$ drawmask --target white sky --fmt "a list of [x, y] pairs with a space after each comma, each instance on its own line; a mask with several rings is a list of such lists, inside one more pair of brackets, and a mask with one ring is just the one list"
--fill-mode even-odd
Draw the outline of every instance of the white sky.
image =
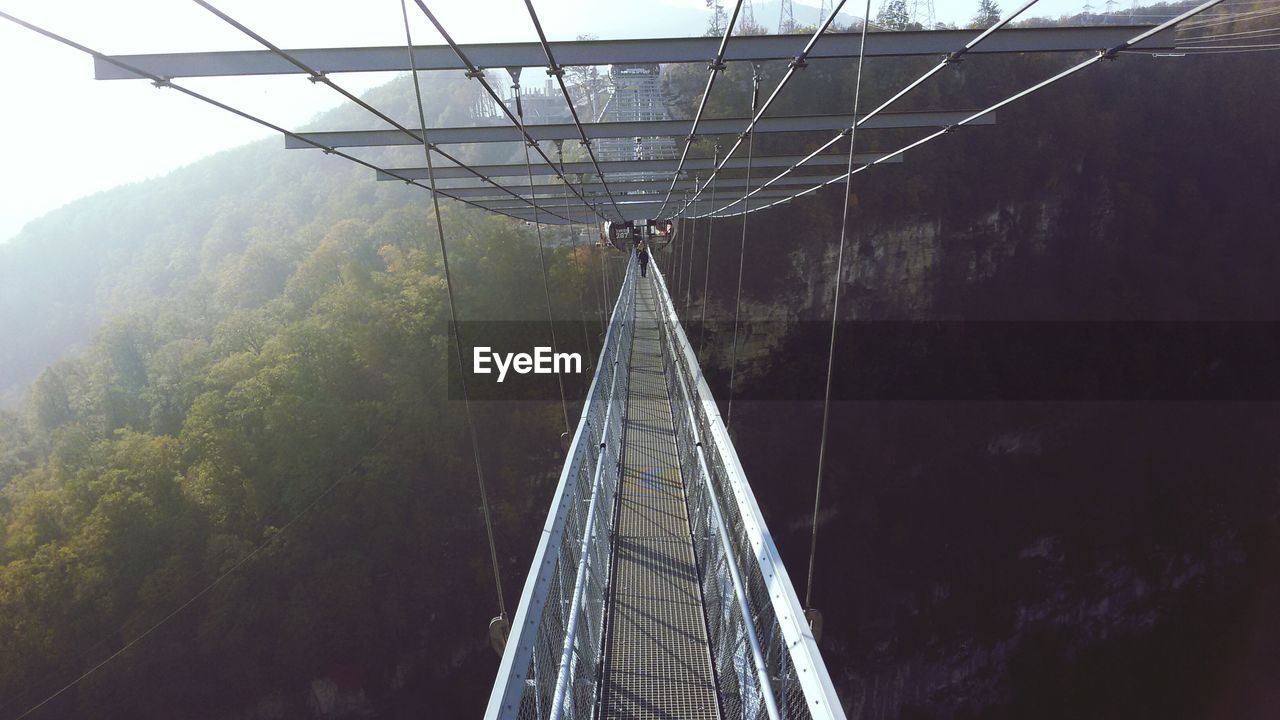
[[[158, 176], [208, 155], [272, 134], [259, 126], [144, 81], [94, 81], [91, 57], [0, 19], [0, 244], [14, 237], [26, 222], [80, 197], [123, 184]], [[0, 0], [0, 9], [106, 53], [136, 53], [261, 49], [251, 40], [189, 0]], [[282, 48], [403, 44], [399, 0], [215, 0], [215, 5]], [[708, 14], [702, 0], [536, 0], [539, 15], [551, 40], [571, 39], [584, 32], [604, 38], [698, 35], [704, 31]], [[298, 76], [186, 80], [181, 83], [291, 129], [341, 101], [334, 92]], [[536, 40], [522, 0], [434, 0], [429, 5], [459, 43]], [[979, 0], [934, 0], [938, 21], [962, 23], [975, 11]], [[351, 74], [334, 80], [358, 93], [389, 80], [388, 74]], [[1053, 16], [1077, 11], [1084, 0], [1040, 0], [1033, 14]], [[414, 43], [429, 44], [441, 41], [410, 1]], [[814, 22], [818, 16], [817, 0], [794, 0], [797, 21]], [[774, 26], [777, 3], [768, 3], [772, 10], [758, 13], [757, 22]], [[851, 0], [845, 10], [859, 16], [863, 3]], [[1009, 11], [1016, 3], [1006, 0], [1000, 6]], [[872, 0], [873, 17], [881, 0]]]

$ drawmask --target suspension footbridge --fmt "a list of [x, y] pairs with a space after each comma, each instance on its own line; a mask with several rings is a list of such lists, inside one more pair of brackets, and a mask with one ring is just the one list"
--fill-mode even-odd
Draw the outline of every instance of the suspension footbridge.
[[[814, 524], [804, 603], [780, 557], [685, 327], [692, 314], [681, 311], [661, 266], [681, 273], [674, 251], [693, 253], [698, 221], [742, 215], [741, 273], [748, 228], [746, 216], [832, 186], [848, 190], [854, 177], [958, 129], [996, 123], [996, 111], [1086, 68], [1131, 52], [1177, 52], [1179, 25], [1219, 4], [1211, 0], [1158, 24], [1031, 28], [1008, 27], [1034, 0], [985, 29], [894, 32], [832, 32], [842, 0], [811, 35], [734, 36], [742, 1], [736, 4], [721, 37], [550, 42], [530, 0], [525, 1], [536, 41], [474, 45], [457, 44], [423, 0], [403, 3], [404, 47], [283, 49], [204, 0], [194, 1], [262, 46], [262, 50], [151, 55], [109, 55], [5, 13], [0, 16], [93, 56], [98, 79], [144, 79], [280, 132], [287, 148], [319, 150], [367, 167], [377, 179], [420, 187], [430, 193], [452, 316], [457, 319], [441, 200], [449, 200], [531, 223], [535, 227], [544, 286], [548, 283], [542, 226], [586, 224], [607, 236], [627, 258], [588, 395], [583, 402], [545, 522], [528, 540], [537, 547], [513, 614], [507, 611], [477, 437], [465, 402], [498, 604], [491, 635], [502, 656], [485, 713], [486, 718], [844, 718], [844, 711], [818, 647], [809, 600], [818, 527]], [[330, 88], [386, 124], [384, 129], [297, 133], [183, 85], [182, 78], [293, 73]], [[858, 92], [848, 115], [765, 116], [790, 80], [815, 59], [856, 59], [859, 90], [864, 58], [935, 56], [938, 62], [868, 113], [859, 107]], [[1069, 53], [1076, 59], [1062, 71], [985, 107], [898, 112], [889, 107], [967, 54]], [[503, 124], [426, 128], [418, 74], [438, 71], [463, 73], [487, 95]], [[418, 126], [399, 121], [340, 86], [334, 73], [400, 70], [413, 74]], [[755, 70], [750, 116], [703, 118], [714, 87], [729, 63], [780, 62], [787, 68], [769, 92]], [[666, 114], [654, 73], [664, 64], [697, 62], [707, 66], [707, 82], [692, 120]], [[566, 82], [566, 67], [603, 65], [631, 68], [625, 91], [593, 117]], [[563, 121], [525, 123], [519, 69], [541, 68], [566, 102]], [[825, 139], [809, 154], [755, 155], [753, 140], [760, 133], [790, 133]], [[470, 164], [457, 146], [517, 142], [524, 147], [524, 163]], [[642, 275], [637, 253], [606, 228], [638, 228], [668, 252]], [[420, 147], [423, 165], [390, 168], [359, 156], [354, 148]], [[858, 133], [888, 129], [923, 133], [891, 151], [859, 152]], [[410, 31], [410, 14], [427, 19], [444, 42], [417, 46]], [[835, 278], [842, 276], [848, 215], [841, 226]], [[820, 456], [813, 517], [820, 509], [822, 465]], [[839, 300], [838, 289], [832, 307], [832, 347]], [[576, 147], [576, 159], [564, 160], [565, 141]], [[496, 87], [509, 80], [514, 94], [505, 98]], [[459, 364], [465, 338], [455, 338]]]

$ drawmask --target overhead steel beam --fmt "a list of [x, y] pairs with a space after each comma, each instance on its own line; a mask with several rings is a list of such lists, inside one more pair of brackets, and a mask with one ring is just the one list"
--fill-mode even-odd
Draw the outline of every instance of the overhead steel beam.
[[[599, 161], [600, 169], [607, 175], [618, 173], [674, 173], [679, 163], [677, 159], [665, 160], [641, 160]], [[524, 177], [528, 174], [524, 163], [484, 165], [470, 166], [475, 171], [489, 178], [517, 176]], [[406, 179], [428, 179], [426, 167], [408, 167], [376, 172], [379, 181], [402, 181]], [[757, 156], [750, 160], [753, 168], [775, 168], [790, 167], [803, 160], [803, 155]], [[465, 168], [454, 166], [442, 167], [436, 166], [433, 173], [436, 180], [475, 179], [475, 174]], [[849, 157], [844, 154], [819, 155], [806, 163], [804, 167], [845, 166]], [[883, 163], [902, 163], [902, 154], [883, 161], [884, 153], [859, 153], [854, 156], [854, 165], [870, 163], [879, 160]], [[596, 175], [592, 162], [570, 162], [564, 164], [564, 174]], [[692, 171], [713, 169], [716, 165], [715, 158], [690, 158], [685, 161], [684, 168]], [[724, 164], [726, 169], [746, 168], [748, 162], [746, 158], [734, 157]], [[543, 164], [530, 167], [534, 175], [555, 175], [555, 170]]]
[[[544, 224], [558, 225], [567, 223], [566, 218], [572, 218], [574, 223], [595, 224], [600, 220], [598, 215], [579, 204], [577, 207], [572, 206], [567, 210], [562, 206], [555, 208], [557, 216], [539, 215], [537, 219]], [[627, 220], [642, 220], [655, 217], [662, 208], [663, 195], [658, 195], [652, 200], [643, 202], [619, 201], [619, 210]], [[532, 221], [536, 218], [528, 206], [505, 208], [496, 199], [490, 209], [520, 219]], [[767, 195], [773, 199], [787, 199], [788, 195], [777, 197]], [[808, 194], [801, 199], [815, 197]], [[752, 198], [760, 198], [763, 193]]]
[[[558, 41], [549, 44], [560, 66], [575, 66], [638, 63], [678, 63], [707, 62], [716, 56], [720, 37]], [[128, 65], [168, 78], [286, 74], [301, 74], [301, 69], [272, 52], [257, 50], [113, 56]], [[1090, 51], [1115, 47], [1153, 25], [1111, 25], [1088, 27], [1011, 28], [1000, 30], [969, 51], [969, 55], [1005, 53]], [[407, 71], [411, 68], [404, 47], [367, 47], [363, 48], [290, 49], [287, 53], [318, 73]], [[965, 45], [976, 34], [970, 29], [896, 32], [874, 32], [866, 35], [866, 57], [889, 56], [947, 55]], [[539, 42], [462, 45], [461, 49], [474, 64], [483, 68], [546, 67], [546, 54]], [[807, 35], [736, 36], [727, 44], [726, 61], [791, 60], [799, 54], [809, 39]], [[858, 57], [859, 33], [825, 33], [809, 54], [809, 59]], [[464, 70], [457, 54], [446, 45], [415, 46], [414, 59], [418, 70]], [[135, 79], [140, 77], [103, 59], [94, 58], [96, 79]], [[1172, 28], [1136, 45], [1134, 49], [1172, 49], [1175, 34]]]
[[[669, 180], [610, 182], [607, 188], [620, 198], [627, 193], [665, 191], [671, 184]], [[809, 185], [823, 182], [844, 174], [844, 167], [824, 173], [807, 175], [790, 175], [778, 179], [771, 187]], [[500, 191], [491, 186], [441, 188], [441, 191], [458, 198], [478, 198], [490, 196], [511, 199], [511, 195]], [[559, 197], [565, 193], [565, 186], [561, 184], [543, 184], [530, 187], [510, 186], [508, 190], [526, 197]], [[573, 186], [585, 196], [604, 196], [606, 192], [604, 183], [584, 183]], [[746, 189], [747, 181], [741, 178], [721, 178], [716, 181], [717, 190]], [[676, 183], [675, 190], [696, 190], [695, 181], [683, 180]], [[757, 179], [752, 186], [759, 187], [765, 181]]]
[[[665, 188], [660, 192], [641, 193], [617, 196], [620, 206], [648, 206], [656, 202], [660, 204], [661, 199], [665, 196]], [[495, 197], [496, 198], [474, 200], [474, 205], [491, 210], [527, 210], [532, 217], [532, 209], [529, 205]], [[761, 199], [779, 199], [788, 197], [794, 193], [783, 191], [766, 190], [752, 196], [752, 200]], [[542, 210], [550, 212], [563, 212], [567, 204], [561, 202], [545, 201], [539, 204]], [[568, 205], [571, 210], [587, 209], [590, 207], [575, 199], [571, 198]]]
[[[364, 130], [299, 133], [295, 136], [285, 136], [285, 147], [292, 149], [316, 149], [306, 140], [333, 148], [417, 145], [421, 142], [398, 130]], [[689, 120], [654, 120], [643, 121], [587, 123], [582, 126], [589, 139], [667, 136], [687, 136], [689, 129]], [[791, 132], [837, 131], [851, 127], [854, 117], [846, 114], [769, 117], [760, 119], [754, 131], [768, 133]], [[433, 144], [524, 142], [520, 129], [513, 126], [487, 126], [483, 127], [453, 127], [431, 129], [426, 133]], [[971, 116], [975, 111], [880, 113], [859, 127], [867, 129], [946, 127]], [[572, 124], [525, 125], [526, 132], [536, 141], [579, 139], [578, 128]], [[696, 135], [738, 135], [750, 124], [750, 118], [703, 119]], [[970, 125], [991, 125], [996, 121], [993, 113], [973, 121]]]

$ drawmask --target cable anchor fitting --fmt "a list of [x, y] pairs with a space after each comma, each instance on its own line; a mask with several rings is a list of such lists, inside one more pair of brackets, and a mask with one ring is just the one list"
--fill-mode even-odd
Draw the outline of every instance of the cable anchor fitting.
[[1120, 51], [1126, 46], [1117, 46], [1113, 48], [1099, 51], [1100, 55], [1099, 54], [1100, 59], [1112, 61], [1116, 60]]
[[165, 77], [160, 77], [160, 78], [152, 80], [152, 85], [156, 88], [172, 88], [171, 78]]
[[724, 62], [710, 62], [707, 66], [708, 70], [715, 72], [720, 72], [725, 70], [727, 66]]
[[943, 63], [949, 65], [954, 65], [963, 62], [962, 53], [959, 51], [955, 51], [947, 54], [944, 58]]
[[808, 64], [807, 60], [802, 56], [796, 56], [789, 62], [789, 67], [793, 69], [802, 69], [807, 68]]
[[325, 73], [313, 73], [308, 76], [308, 80], [313, 84], [320, 83], [329, 83], [328, 79]]
[[546, 70], [546, 74], [549, 76], [560, 78], [564, 76], [565, 72], [564, 68], [560, 67], [556, 67], [552, 66]]
[[470, 79], [483, 79], [485, 76], [484, 69], [476, 67], [465, 71], [465, 76]]

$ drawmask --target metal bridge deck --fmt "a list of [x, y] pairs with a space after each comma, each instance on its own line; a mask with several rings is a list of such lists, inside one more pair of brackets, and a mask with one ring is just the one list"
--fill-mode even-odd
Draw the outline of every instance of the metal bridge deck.
[[720, 717], [684, 492], [678, 461], [668, 391], [664, 376], [654, 287], [648, 280], [637, 278], [634, 341], [631, 355], [622, 476], [619, 496], [612, 593], [609, 606], [602, 704], [603, 717], [636, 720], [643, 718], [698, 719]]

